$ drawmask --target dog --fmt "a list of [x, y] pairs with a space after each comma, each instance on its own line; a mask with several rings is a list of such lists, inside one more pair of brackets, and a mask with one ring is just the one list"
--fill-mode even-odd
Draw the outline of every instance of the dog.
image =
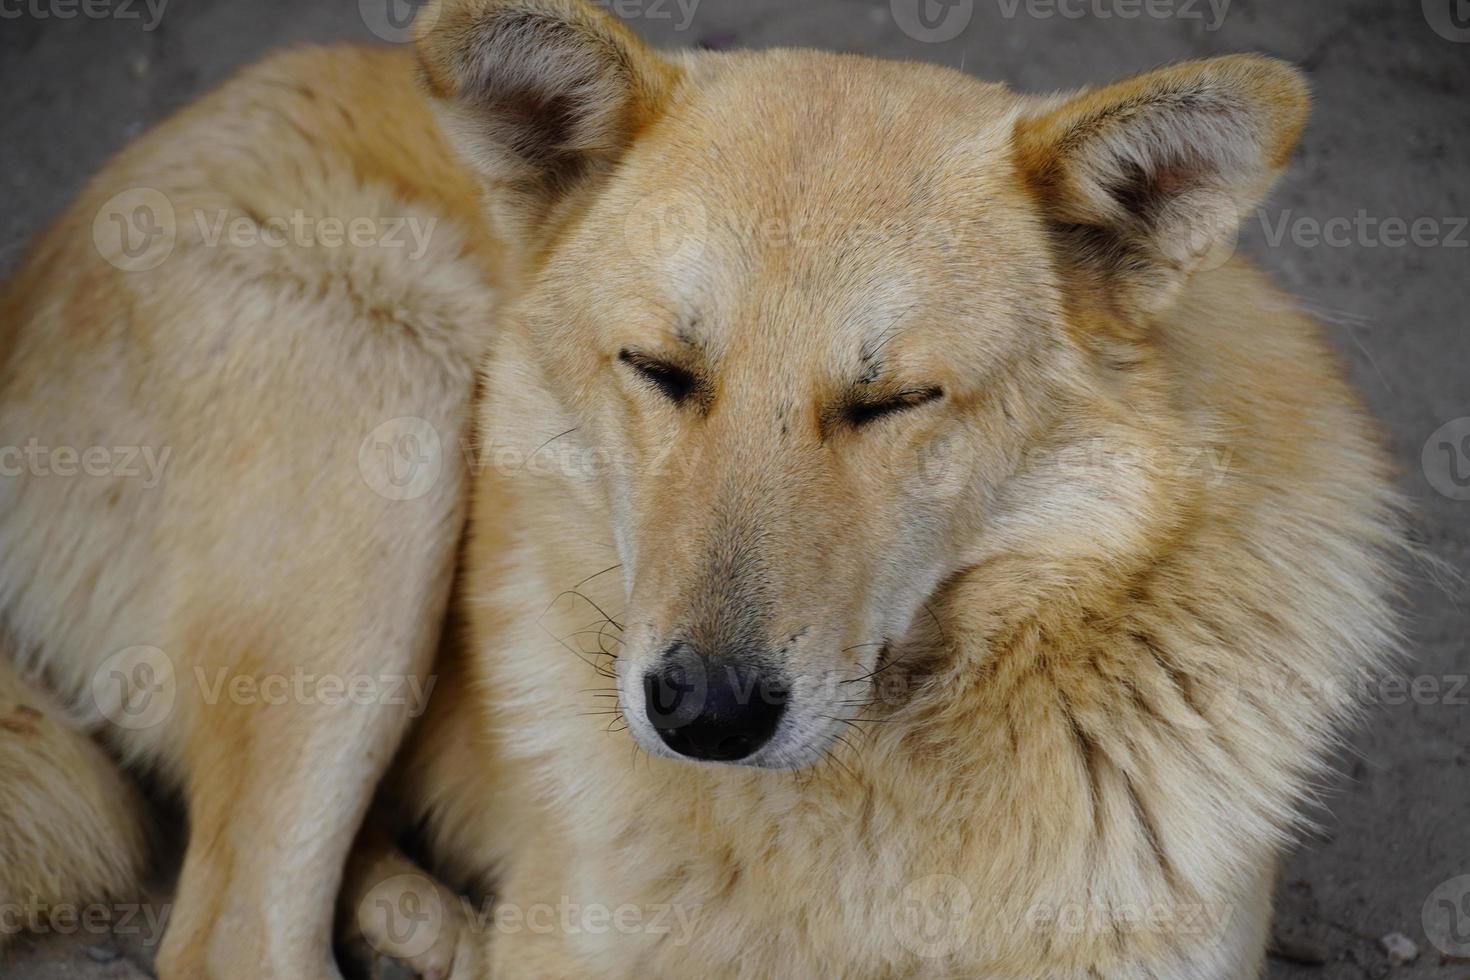
[[[153, 770], [186, 801], [191, 833], [159, 975], [331, 977], [334, 902], [349, 933], [431, 977], [651, 976], [1221, 980], [1261, 974], [1277, 857], [1300, 825], [1298, 804], [1352, 710], [1343, 688], [1391, 655], [1399, 505], [1385, 451], [1316, 324], [1233, 250], [1234, 230], [1287, 166], [1309, 112], [1299, 72], [1254, 55], [1185, 63], [1075, 94], [1028, 96], [942, 68], [807, 51], [659, 54], [584, 0], [439, 0], [421, 10], [413, 52], [303, 48], [251, 68], [124, 151], [36, 247], [5, 294], [0, 420], [43, 446], [171, 449], [160, 483], [27, 469], [0, 485], [0, 608], [28, 686], [46, 685], [128, 764]], [[40, 867], [74, 860], [62, 839], [14, 848], [0, 887], [22, 896]], [[56, 882], [50, 900], [125, 891], [140, 859]], [[391, 223], [431, 229], [414, 257], [371, 236]], [[416, 871], [391, 843], [410, 827], [444, 885]], [[325, 244], [323, 219], [369, 221], [352, 248]], [[366, 699], [328, 698], [323, 679], [369, 681]], [[49, 804], [38, 786], [6, 804], [38, 822]], [[425, 704], [372, 686], [386, 677], [433, 696]], [[459, 891], [494, 892], [494, 906], [465, 908]]]

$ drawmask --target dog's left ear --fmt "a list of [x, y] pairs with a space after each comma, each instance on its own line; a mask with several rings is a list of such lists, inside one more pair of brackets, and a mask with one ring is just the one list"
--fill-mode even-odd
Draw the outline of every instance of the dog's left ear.
[[1235, 56], [1182, 64], [1056, 102], [1020, 120], [1015, 133], [1016, 161], [1055, 234], [1063, 264], [1105, 292], [1115, 310], [1127, 320], [1146, 320], [1168, 308], [1193, 273], [1229, 258], [1243, 217], [1262, 200], [1289, 159], [1307, 119], [1310, 98], [1302, 74], [1286, 63], [1256, 56]]
[[591, 186], [617, 162], [640, 131], [659, 115], [682, 71], [653, 51], [612, 16], [587, 0], [430, 0], [416, 20], [416, 49], [428, 89], [438, 106], [441, 122], [463, 157], [484, 178], [495, 204], [510, 207], [532, 226], [560, 202]]

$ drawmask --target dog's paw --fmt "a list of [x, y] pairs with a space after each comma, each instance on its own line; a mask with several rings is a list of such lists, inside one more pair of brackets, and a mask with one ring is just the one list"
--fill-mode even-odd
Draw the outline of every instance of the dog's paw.
[[383, 878], [366, 893], [358, 905], [354, 928], [345, 939], [361, 961], [367, 963], [369, 980], [405, 980], [414, 976], [424, 980], [483, 980], [487, 976], [479, 949], [479, 938], [464, 909], [461, 899], [427, 874], [415, 869]]

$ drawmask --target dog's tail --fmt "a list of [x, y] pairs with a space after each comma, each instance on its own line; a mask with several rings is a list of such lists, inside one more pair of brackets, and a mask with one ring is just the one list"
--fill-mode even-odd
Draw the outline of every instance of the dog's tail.
[[98, 744], [71, 726], [61, 708], [16, 673], [6, 650], [0, 650], [0, 951], [23, 931], [48, 928], [59, 908], [83, 910], [138, 898], [149, 855], [145, 804], [136, 787]]

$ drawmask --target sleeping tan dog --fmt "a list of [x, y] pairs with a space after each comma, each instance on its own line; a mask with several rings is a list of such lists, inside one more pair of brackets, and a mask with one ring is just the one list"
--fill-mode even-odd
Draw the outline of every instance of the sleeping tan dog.
[[[662, 56], [580, 0], [445, 0], [422, 11], [415, 54], [350, 48], [296, 50], [251, 69], [119, 155], [35, 249], [3, 297], [0, 409], [6, 441], [35, 450], [0, 486], [0, 611], [23, 668], [63, 700], [37, 725], [0, 727], [0, 753], [108, 800], [106, 762], [58, 722], [81, 720], [130, 764], [156, 770], [187, 802], [191, 837], [160, 976], [333, 978], [333, 900], [365, 940], [434, 977], [776, 977], [1237, 980], [1261, 971], [1276, 857], [1347, 705], [1335, 692], [1389, 650], [1388, 558], [1399, 540], [1384, 456], [1314, 324], [1231, 250], [1235, 226], [1287, 163], [1308, 112], [1303, 80], [1287, 65], [1249, 56], [1189, 63], [1075, 95], [1030, 97], [941, 68], [800, 51]], [[127, 891], [143, 857], [93, 829], [131, 814], [132, 799], [87, 822], [39, 780], [0, 795], [0, 901], [79, 900]], [[387, 843], [411, 826], [445, 880], [496, 896], [474, 909], [406, 863]], [[155, 483], [124, 474], [119, 446], [168, 460]], [[25, 826], [50, 820], [68, 831], [38, 845]]]

